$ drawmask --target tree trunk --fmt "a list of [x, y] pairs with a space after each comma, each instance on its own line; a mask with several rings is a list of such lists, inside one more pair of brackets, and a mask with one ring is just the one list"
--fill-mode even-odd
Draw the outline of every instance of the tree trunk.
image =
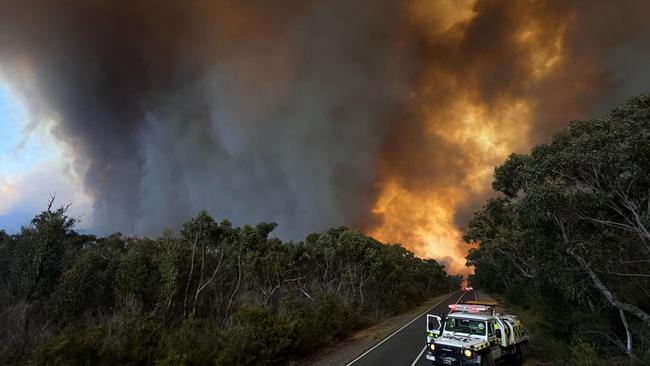
[[183, 306], [183, 314], [185, 318], [187, 314], [186, 308], [187, 304], [187, 299], [188, 297], [191, 280], [191, 278], [193, 274], [194, 268], [194, 264], [195, 252], [198, 239], [198, 234], [197, 234], [193, 243], [192, 248], [191, 266], [187, 281], [184, 299]]
[[619, 301], [615, 294], [603, 283], [585, 260], [580, 256], [569, 250], [569, 252], [580, 264], [587, 272], [597, 290], [605, 297], [610, 304], [621, 311], [625, 311], [637, 317], [645, 322], [650, 322], [650, 315], [634, 305]]
[[632, 356], [632, 335], [627, 321], [626, 316], [623, 310], [619, 309], [619, 313], [626, 332], [627, 341], [626, 344], [626, 351], [629, 356]]
[[[650, 315], [634, 305], [619, 301], [615, 294], [603, 283], [592, 269], [590, 265], [580, 255], [576, 254], [574, 250], [567, 248], [566, 250], [582, 267], [588, 274], [597, 290], [601, 293], [612, 306], [620, 310], [625, 311], [637, 317], [645, 322], [650, 322]], [[556, 217], [554, 218], [560, 229], [562, 237], [569, 248], [571, 243], [570, 241], [563, 222]]]
[[230, 313], [231, 305], [232, 307], [233, 300], [239, 289], [241, 281], [241, 277], [242, 273], [241, 268], [241, 252], [238, 257], [238, 280], [235, 288], [230, 297], [229, 302], [229, 303], [226, 310], [226, 314], [224, 318], [224, 321], [226, 321]]
[[225, 249], [223, 249], [222, 248], [220, 257], [216, 267], [211, 277], [206, 283], [202, 284], [199, 281], [199, 286], [197, 286], [197, 289], [195, 293], [194, 302], [192, 311], [192, 315], [194, 315], [199, 295], [214, 279], [219, 270], [224, 255]]

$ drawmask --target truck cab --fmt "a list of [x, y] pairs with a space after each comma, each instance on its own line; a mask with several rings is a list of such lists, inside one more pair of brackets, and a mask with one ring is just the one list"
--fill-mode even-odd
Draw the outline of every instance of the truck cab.
[[508, 358], [518, 363], [523, 359], [523, 353], [528, 340], [525, 329], [515, 316], [498, 314], [495, 309], [498, 304], [483, 302], [466, 302], [468, 303], [450, 305], [450, 312], [443, 316], [427, 314], [427, 337], [426, 358], [436, 365], [469, 365], [492, 366], [497, 359]]

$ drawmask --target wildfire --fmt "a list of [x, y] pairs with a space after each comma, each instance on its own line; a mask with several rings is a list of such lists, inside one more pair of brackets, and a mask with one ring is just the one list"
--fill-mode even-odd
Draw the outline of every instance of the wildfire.
[[432, 191], [420, 194], [409, 192], [394, 181], [386, 183], [372, 213], [383, 218], [382, 225], [372, 230], [371, 235], [381, 240], [401, 243], [421, 257], [437, 258], [444, 262], [453, 272], [463, 272], [464, 262], [462, 249], [458, 245], [461, 240], [461, 234], [454, 224], [452, 208], [455, 202], [459, 200], [462, 193], [454, 189], [450, 189], [446, 192]]
[[[434, 184], [431, 189], [422, 191], [410, 190], [400, 184], [397, 178], [388, 179], [382, 186], [381, 193], [372, 211], [374, 215], [381, 218], [381, 224], [370, 231], [372, 236], [384, 241], [399, 242], [420, 256], [440, 259], [452, 273], [468, 273], [464, 258], [469, 247], [462, 242], [462, 234], [454, 216], [461, 206], [465, 205], [474, 197], [483, 195], [489, 186], [494, 166], [511, 152], [525, 145], [530, 119], [530, 104], [523, 101], [515, 101], [496, 109], [491, 118], [488, 108], [474, 105], [466, 101], [450, 109], [458, 118], [454, 121], [441, 122], [436, 115], [428, 116], [429, 133], [441, 137], [447, 142], [462, 150], [465, 174], [462, 179], [441, 186]], [[436, 154], [435, 146], [431, 146], [430, 155]]]
[[[514, 25], [519, 31], [511, 33], [508, 44], [517, 49], [511, 53], [520, 58], [515, 64], [491, 54], [496, 60], [482, 59], [483, 55], [473, 55], [474, 60], [457, 60], [468, 66], [456, 68], [445, 59], [422, 71], [420, 88], [416, 91], [417, 107], [416, 117], [420, 121], [429, 142], [418, 148], [426, 150], [426, 154], [418, 154], [416, 157], [429, 156], [433, 159], [441, 154], [440, 141], [451, 148], [446, 148], [444, 158], [455, 163], [442, 166], [450, 171], [409, 173], [418, 177], [430, 175], [428, 188], [412, 188], [409, 184], [411, 177], [393, 169], [390, 164], [386, 163], [379, 196], [372, 211], [379, 223], [369, 231], [372, 235], [383, 241], [400, 243], [420, 256], [435, 258], [443, 262], [451, 273], [468, 273], [464, 258], [470, 246], [462, 242], [462, 230], [459, 224], [465, 225], [467, 218], [456, 219], [457, 212], [478, 209], [488, 194], [494, 168], [512, 152], [521, 151], [529, 146], [528, 138], [534, 116], [536, 98], [526, 93], [562, 63], [564, 27], [550, 27], [541, 19], [536, 19], [534, 14], [524, 14], [523, 21]], [[422, 14], [428, 7], [418, 6], [412, 17], [424, 27], [432, 27], [434, 36], [442, 42], [462, 42], [466, 34], [459, 36], [472, 20], [468, 12], [467, 3], [465, 8], [456, 12], [458, 23], [430, 26], [431, 19]], [[511, 65], [520, 75], [519, 79], [501, 86], [505, 91], [500, 95], [487, 97], [481, 94], [482, 83], [494, 69], [490, 62]], [[444, 43], [443, 47], [454, 50], [459, 47]], [[427, 169], [424, 160], [415, 163]], [[440, 34], [441, 28], [452, 34]]]

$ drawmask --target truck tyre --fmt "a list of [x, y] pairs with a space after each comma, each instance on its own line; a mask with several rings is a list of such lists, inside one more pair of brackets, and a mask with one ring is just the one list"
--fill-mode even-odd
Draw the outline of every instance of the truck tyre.
[[494, 360], [493, 360], [490, 352], [487, 352], [482, 355], [481, 356], [480, 366], [494, 366]]
[[511, 364], [515, 366], [519, 366], [522, 365], [524, 359], [524, 355], [522, 349], [522, 348], [519, 344], [515, 346], [514, 354], [512, 354], [511, 359]]
[[520, 348], [522, 357], [522, 361], [527, 357], [528, 353], [528, 342], [526, 341], [521, 343], [520, 344]]

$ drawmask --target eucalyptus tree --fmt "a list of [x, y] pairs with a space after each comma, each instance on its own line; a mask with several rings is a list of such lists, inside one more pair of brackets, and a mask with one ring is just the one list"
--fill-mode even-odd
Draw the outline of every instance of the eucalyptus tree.
[[[640, 337], [650, 323], [650, 237], [650, 97], [640, 96], [605, 116], [588, 120], [571, 122], [567, 128], [556, 134], [550, 143], [537, 146], [527, 155], [512, 154], [507, 161], [496, 169], [493, 187], [501, 196], [491, 200], [475, 216], [464, 239], [481, 244], [468, 255], [468, 262], [476, 266], [478, 276], [495, 281], [507, 289], [513, 280], [551, 283], [575, 301], [587, 304], [593, 309], [604, 305], [618, 311], [626, 340], [617, 344], [629, 354], [633, 351], [633, 329], [637, 327]], [[629, 316], [636, 318], [635, 324], [630, 324]]]

